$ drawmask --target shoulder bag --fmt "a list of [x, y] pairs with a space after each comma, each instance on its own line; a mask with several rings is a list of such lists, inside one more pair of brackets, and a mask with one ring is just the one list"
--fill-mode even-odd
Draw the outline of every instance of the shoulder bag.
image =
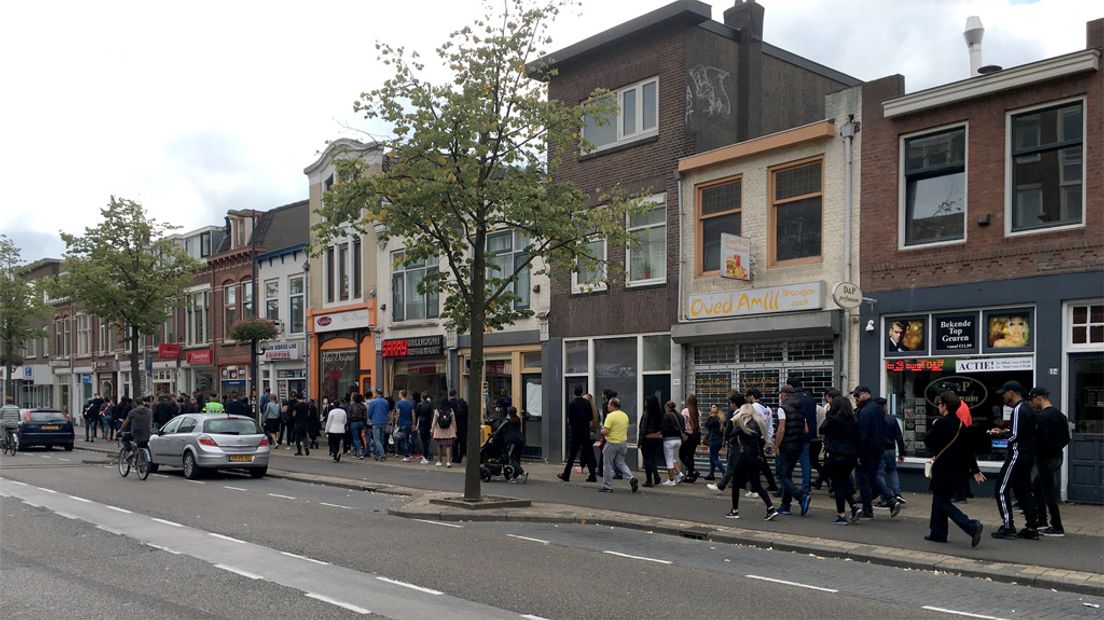
[[939, 457], [943, 455], [950, 446], [954, 444], [958, 437], [962, 427], [961, 421], [960, 420], [954, 436], [950, 442], [934, 457], [925, 463], [924, 470], [924, 474], [927, 479], [931, 479], [932, 477], [934, 463]]

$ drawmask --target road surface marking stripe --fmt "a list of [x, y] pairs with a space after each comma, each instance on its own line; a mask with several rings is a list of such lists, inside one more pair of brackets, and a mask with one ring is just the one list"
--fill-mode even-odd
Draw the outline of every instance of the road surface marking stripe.
[[267, 493], [268, 496], [285, 499], [291, 500], [295, 500], [297, 498], [290, 496], [281, 494], [271, 493]]
[[70, 498], [81, 502], [88, 503], [92, 503], [91, 500], [86, 499], [81, 497], [70, 495], [67, 496]]
[[345, 509], [353, 509], [352, 507], [341, 505], [324, 502], [320, 502], [320, 506], [321, 505], [333, 507]]
[[241, 544], [246, 544], [246, 541], [241, 540], [228, 536], [212, 532], [207, 533], [213, 537]]
[[832, 593], [838, 593], [839, 590], [803, 584], [795, 582], [777, 579], [749, 574], [744, 576], [748, 578], [770, 582], [799, 587]]
[[48, 459], [52, 459], [54, 457], [45, 455], [40, 455], [40, 458]]
[[28, 501], [24, 499], [25, 500], [21, 500], [23, 503], [27, 505], [35, 508], [39, 508], [43, 506], [42, 505]]
[[143, 543], [153, 548], [166, 552], [176, 555], [181, 555], [181, 552], [159, 545], [152, 543], [147, 543]]
[[464, 526], [457, 524], [447, 523], [439, 521], [423, 519], [412, 519], [415, 521], [437, 525], [444, 526], [452, 528], [461, 528]]
[[959, 615], [973, 618], [977, 618], [987, 620], [1005, 620], [994, 616], [983, 615], [959, 611], [931, 606], [925, 606], [921, 609], [938, 612]]
[[110, 505], [105, 505], [105, 507], [112, 510], [122, 513], [127, 514], [133, 514], [132, 511], [122, 508]]
[[65, 518], [73, 520], [77, 520], [79, 518], [76, 516], [68, 513], [57, 511], [53, 511], [59, 516], [61, 516]]
[[[150, 474], [156, 477], [164, 478], [168, 478], [170, 476], [163, 474]], [[112, 466], [106, 466], [110, 468]]]
[[39, 490], [50, 493], [57, 493], [57, 491], [51, 489], [40, 487], [34, 487]]
[[21, 486], [29, 486], [29, 485], [23, 482], [13, 480], [9, 480], [8, 482]]
[[185, 482], [196, 484], [200, 484], [201, 485], [206, 484], [206, 482], [194, 480], [189, 480], [185, 479]]
[[178, 527], [184, 527], [183, 525], [178, 523], [158, 518], [151, 518], [153, 521], [167, 525]]
[[97, 525], [96, 528], [107, 532], [116, 535], [125, 535], [122, 531], [117, 530], [101, 525]]
[[626, 558], [647, 561], [669, 565], [673, 562], [666, 560], [631, 555], [609, 550], [604, 550], [602, 553]]
[[231, 490], [242, 491], [247, 491], [247, 489], [238, 487], [224, 485], [223, 488]]
[[329, 563], [324, 561], [319, 560], [305, 556], [292, 553], [284, 551], [279, 552], [283, 555], [303, 560], [322, 565], [329, 565]]
[[517, 539], [539, 543], [544, 544], [550, 544], [549, 541], [520, 535], [510, 534], [506, 534], [506, 536]]
[[253, 574], [236, 568], [221, 564], [215, 564], [215, 567], [226, 571], [231, 572], [250, 579], [255, 580], [260, 580], [264, 577], [257, 575]]
[[340, 601], [323, 595], [307, 592], [306, 596], [310, 598], [331, 604], [359, 614], [367, 615], [371, 613], [370, 610]]
[[433, 595], [443, 595], [443, 592], [396, 580], [381, 576], [377, 576], [376, 579], [385, 582]]
[[524, 614], [520, 616], [528, 620], [546, 620], [548, 619], [542, 617], [530, 614]]
[[63, 458], [59, 457], [58, 460], [61, 461], [68, 462], [72, 462], [71, 459]]

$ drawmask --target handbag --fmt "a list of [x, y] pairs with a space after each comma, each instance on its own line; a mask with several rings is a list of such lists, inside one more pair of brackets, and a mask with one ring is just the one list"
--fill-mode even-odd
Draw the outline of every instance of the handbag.
[[924, 463], [924, 472], [925, 478], [930, 479], [932, 478], [933, 468], [934, 463], [957, 439], [963, 425], [960, 420], [955, 435], [952, 439], [936, 456]]

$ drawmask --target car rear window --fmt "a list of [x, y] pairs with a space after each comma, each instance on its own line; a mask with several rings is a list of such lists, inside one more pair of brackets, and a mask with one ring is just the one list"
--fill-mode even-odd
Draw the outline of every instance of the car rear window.
[[45, 411], [35, 410], [30, 412], [30, 419], [32, 422], [45, 423], [52, 423], [57, 422], [61, 423], [66, 421], [64, 413], [60, 411]]
[[216, 434], [243, 435], [259, 434], [261, 432], [254, 421], [249, 419], [210, 419], [204, 421], [204, 432]]

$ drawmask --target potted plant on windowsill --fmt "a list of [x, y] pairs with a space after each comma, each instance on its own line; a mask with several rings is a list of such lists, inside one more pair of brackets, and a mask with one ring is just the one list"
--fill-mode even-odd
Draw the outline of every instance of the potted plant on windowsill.
[[651, 262], [645, 261], [641, 268], [641, 279], [648, 280], [652, 278], [652, 267]]

